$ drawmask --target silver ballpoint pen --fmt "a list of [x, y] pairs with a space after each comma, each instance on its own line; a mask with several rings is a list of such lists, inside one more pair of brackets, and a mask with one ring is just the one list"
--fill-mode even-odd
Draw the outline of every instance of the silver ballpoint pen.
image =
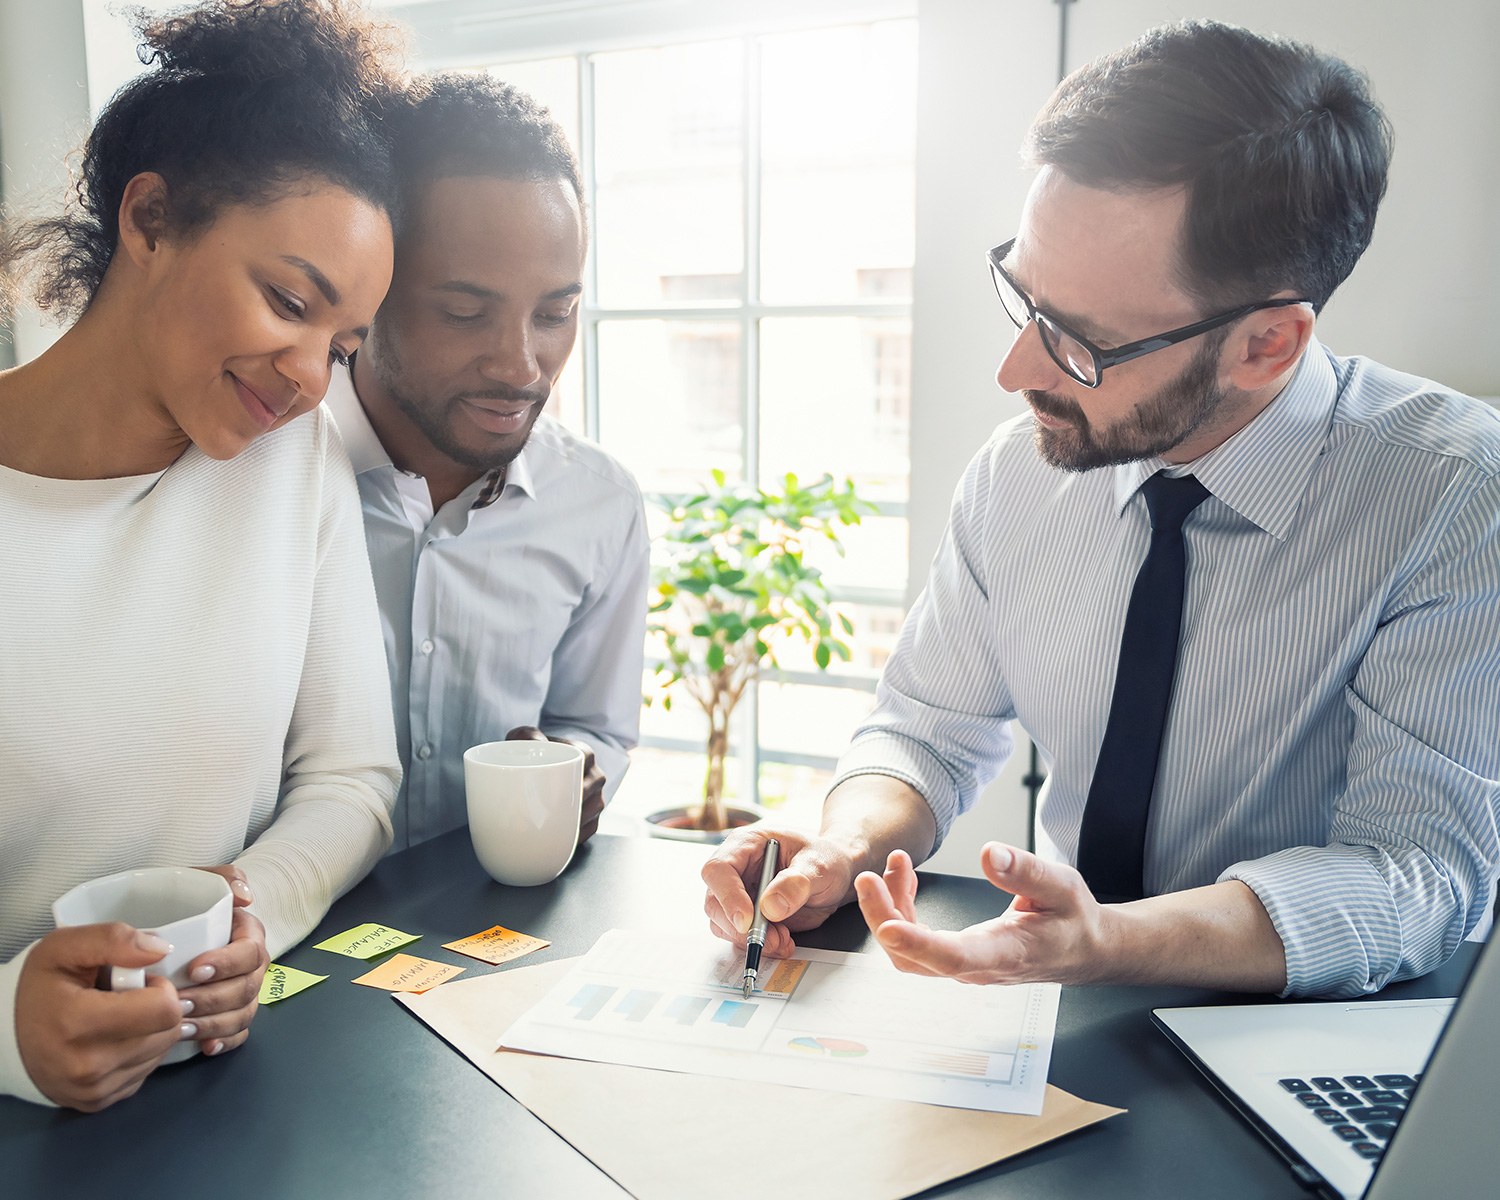
[[779, 842], [774, 838], [767, 841], [764, 853], [760, 883], [755, 902], [753, 920], [747, 936], [746, 960], [742, 984], [743, 997], [748, 998], [756, 985], [761, 955], [764, 946], [768, 921], [761, 909], [761, 900], [776, 874], [779, 854]]

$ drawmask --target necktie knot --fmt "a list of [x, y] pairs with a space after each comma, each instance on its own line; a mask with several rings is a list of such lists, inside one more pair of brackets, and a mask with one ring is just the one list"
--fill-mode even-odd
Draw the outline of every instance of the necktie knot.
[[1141, 489], [1144, 494], [1154, 532], [1177, 533], [1189, 514], [1211, 494], [1194, 476], [1190, 475], [1173, 478], [1159, 472], [1144, 482]]

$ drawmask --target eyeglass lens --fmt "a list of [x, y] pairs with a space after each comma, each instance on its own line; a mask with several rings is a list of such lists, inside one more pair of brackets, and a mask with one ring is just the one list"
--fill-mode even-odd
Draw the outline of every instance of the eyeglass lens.
[[[1038, 312], [1035, 316], [1044, 344], [1055, 362], [1078, 382], [1092, 386], [1096, 378], [1094, 360], [1089, 351], [1042, 313]], [[991, 272], [997, 292], [1005, 310], [1020, 331], [1032, 318], [1032, 310], [1025, 298], [1010, 282], [1002, 272], [991, 263]]]

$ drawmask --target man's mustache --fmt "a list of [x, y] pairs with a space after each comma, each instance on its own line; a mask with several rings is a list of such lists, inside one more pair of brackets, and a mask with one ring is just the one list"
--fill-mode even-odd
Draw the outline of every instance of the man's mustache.
[[1081, 427], [1087, 426], [1087, 419], [1080, 406], [1068, 397], [1023, 388], [1022, 394], [1032, 407], [1047, 416]]

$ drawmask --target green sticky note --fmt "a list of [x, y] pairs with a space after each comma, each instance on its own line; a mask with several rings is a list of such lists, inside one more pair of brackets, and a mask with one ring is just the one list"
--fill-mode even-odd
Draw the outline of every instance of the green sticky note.
[[365, 960], [419, 940], [421, 935], [411, 935], [381, 924], [366, 923], [316, 944], [316, 948]]
[[327, 979], [328, 976], [318, 975], [274, 963], [267, 968], [261, 984], [258, 1000], [261, 1005], [267, 1005], [286, 998]]

